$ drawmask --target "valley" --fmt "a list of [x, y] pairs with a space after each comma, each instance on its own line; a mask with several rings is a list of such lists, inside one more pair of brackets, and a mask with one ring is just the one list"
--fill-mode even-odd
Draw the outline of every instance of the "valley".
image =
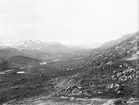
[[[11, 46], [5, 47], [5, 46], [0, 49], [0, 56], [1, 60], [0, 65], [0, 104], [7, 105], [101, 105], [110, 99], [117, 99], [121, 98], [126, 100], [128, 103], [128, 105], [136, 105], [139, 103], [131, 103], [131, 99], [139, 99], [139, 76], [138, 53], [139, 35], [139, 31], [131, 35], [123, 37], [114, 41], [109, 44], [109, 42], [97, 48], [88, 50], [89, 49], [80, 49], [70, 48], [66, 46], [58, 49], [59, 44], [57, 45], [54, 44], [55, 48], [46, 46], [46, 44], [39, 42], [39, 45], [35, 42], [30, 41], [20, 45], [15, 47]], [[24, 44], [28, 45], [30, 47], [24, 47]], [[38, 47], [43, 46], [41, 49], [37, 50]], [[35, 50], [35, 45], [37, 47]]]

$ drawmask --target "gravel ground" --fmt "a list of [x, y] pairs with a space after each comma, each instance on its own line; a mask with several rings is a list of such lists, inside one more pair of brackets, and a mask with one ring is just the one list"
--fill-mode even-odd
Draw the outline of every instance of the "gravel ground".
[[[39, 97], [31, 98], [20, 100], [16, 101], [18, 100], [12, 100], [8, 102], [3, 104], [4, 105], [103, 105], [103, 102], [104, 104], [107, 100], [108, 102], [108, 99], [101, 99], [97, 98], [91, 99], [80, 98], [68, 97], [60, 96], [62, 97], [52, 97], [54, 98], [46, 97]], [[139, 105], [139, 101], [138, 99], [134, 100], [132, 99], [131, 101], [127, 101], [128, 105]]]
[[18, 101], [14, 100], [8, 102], [3, 104], [4, 105], [101, 105], [107, 100], [101, 99], [85, 99], [70, 97], [71, 98], [67, 97], [55, 98], [48, 98], [42, 97], [40, 98], [33, 98], [21, 100]]

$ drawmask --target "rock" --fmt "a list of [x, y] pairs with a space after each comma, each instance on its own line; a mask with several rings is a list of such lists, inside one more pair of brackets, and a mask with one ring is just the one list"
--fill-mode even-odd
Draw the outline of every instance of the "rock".
[[73, 100], [75, 100], [75, 97], [70, 97], [71, 102]]
[[132, 105], [139, 105], [139, 98], [135, 98], [131, 97], [128, 101], [129, 104]]
[[113, 99], [109, 100], [102, 105], [128, 105], [126, 101], [127, 100], [121, 99]]

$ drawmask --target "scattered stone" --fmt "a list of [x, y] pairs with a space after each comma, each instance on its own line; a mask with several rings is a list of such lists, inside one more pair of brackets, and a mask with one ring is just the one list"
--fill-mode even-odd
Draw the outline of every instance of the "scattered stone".
[[128, 101], [129, 104], [134, 105], [139, 105], [139, 99], [137, 98], [135, 98], [131, 97]]
[[70, 100], [75, 100], [75, 97], [71, 97]]

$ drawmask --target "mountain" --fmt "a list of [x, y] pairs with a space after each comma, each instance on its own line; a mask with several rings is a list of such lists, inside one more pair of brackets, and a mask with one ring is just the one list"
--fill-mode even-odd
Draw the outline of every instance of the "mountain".
[[[59, 43], [53, 42], [44, 42], [37, 40], [33, 40], [17, 41], [6, 41], [2, 40], [4, 41], [0, 41], [0, 51], [4, 51], [5, 49], [6, 53], [1, 53], [0, 56], [1, 57], [3, 58], [11, 56], [18, 55], [29, 57], [42, 60], [47, 60], [58, 59], [65, 58], [77, 55], [82, 55], [80, 54], [87, 51], [85, 49], [76, 47], [63, 45]], [[11, 51], [11, 49], [15, 49], [17, 51]], [[6, 51], [8, 50], [9, 52]]]
[[133, 35], [131, 34], [127, 34], [129, 35], [125, 35], [115, 40], [110, 41], [106, 42], [99, 47], [104, 48], [105, 48], [105, 49], [113, 46], [114, 45], [115, 45], [127, 39], [131, 36]]
[[119, 39], [116, 41], [114, 42], [116, 43], [110, 46], [108, 45], [107, 47], [109, 46], [109, 48], [106, 48], [104, 50], [97, 53], [96, 53], [95, 57], [93, 54], [92, 57], [89, 58], [93, 60], [91, 61], [96, 61], [100, 59], [102, 60], [100, 62], [106, 59], [112, 59], [112, 60], [121, 58], [124, 59], [125, 59], [135, 56], [138, 51], [138, 47], [137, 43], [138, 45], [139, 32], [136, 33], [131, 35], [127, 37], [123, 36], [126, 38], [124, 40], [122, 39], [123, 37]]
[[38, 51], [42, 52], [57, 53], [70, 53], [75, 51], [82, 50], [81, 48], [74, 47], [70, 46], [66, 46], [56, 42], [44, 42], [37, 40], [27, 40], [23, 41], [2, 41], [0, 42], [0, 46], [4, 48], [9, 47], [14, 48], [20, 50], [27, 50]]

